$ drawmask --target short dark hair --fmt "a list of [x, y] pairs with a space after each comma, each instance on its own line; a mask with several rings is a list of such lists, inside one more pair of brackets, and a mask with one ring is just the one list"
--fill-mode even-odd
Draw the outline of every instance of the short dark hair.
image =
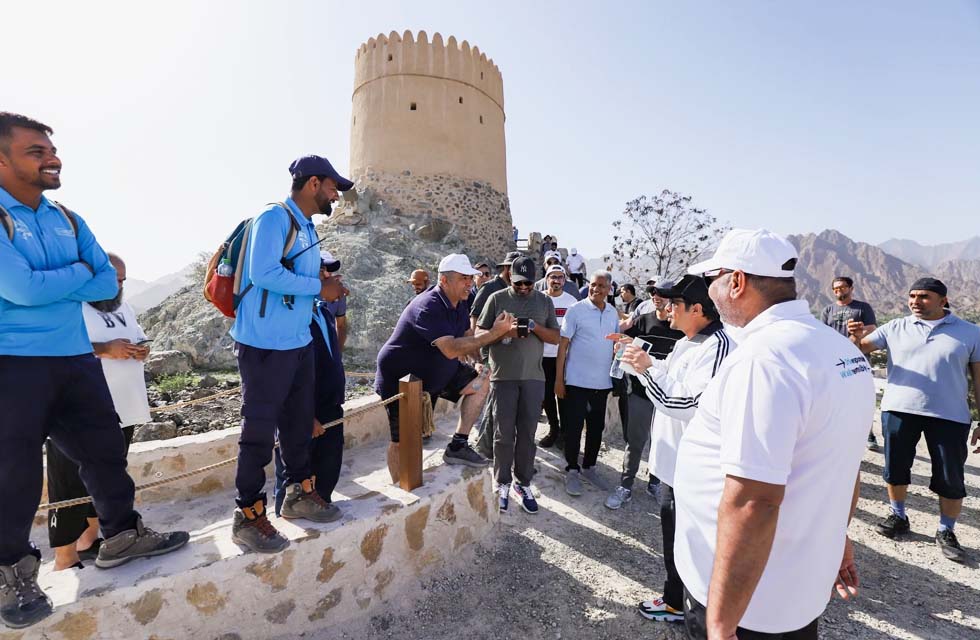
[[754, 287], [758, 289], [765, 299], [771, 304], [775, 304], [797, 299], [797, 294], [796, 281], [794, 277], [768, 277], [751, 274], [745, 274], [748, 281], [752, 283]]
[[309, 180], [314, 177], [318, 178], [322, 183], [327, 176], [317, 176], [309, 175], [311, 176], [306, 176], [294, 178], [292, 182], [292, 192], [297, 192], [303, 189], [306, 185]]
[[17, 127], [31, 129], [45, 134], [49, 136], [53, 134], [53, 130], [48, 126], [38, 121], [23, 115], [4, 111], [0, 111], [0, 147], [5, 153], [9, 152], [9, 142], [12, 135], [12, 128]]
[[693, 302], [684, 298], [675, 298], [672, 300], [681, 300], [685, 307], [690, 308], [697, 304], [701, 305], [702, 309], [702, 315], [711, 323], [716, 322], [720, 320], [720, 316], [715, 305], [711, 302]]
[[620, 287], [621, 291], [629, 291], [632, 295], [636, 296], [636, 292], [635, 287], [633, 284], [625, 284]]
[[837, 276], [833, 279], [832, 284], [838, 282], [844, 282], [847, 286], [853, 288], [854, 282], [852, 278], [845, 276]]

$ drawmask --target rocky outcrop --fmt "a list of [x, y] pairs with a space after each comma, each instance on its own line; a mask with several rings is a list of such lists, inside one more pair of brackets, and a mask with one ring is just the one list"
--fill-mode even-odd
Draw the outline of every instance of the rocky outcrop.
[[[349, 334], [345, 354], [345, 365], [348, 370], [374, 371], [377, 353], [389, 336], [399, 315], [414, 293], [405, 280], [412, 270], [419, 268], [427, 269], [435, 283], [437, 263], [448, 253], [467, 253], [474, 262], [481, 258], [499, 258], [468, 251], [456, 225], [441, 218], [424, 213], [412, 215], [388, 206], [369, 188], [359, 194], [351, 193], [339, 204], [333, 216], [317, 228], [318, 235], [325, 238], [322, 246], [342, 261], [341, 272], [351, 293], [348, 299], [348, 318]], [[154, 340], [154, 348], [186, 353], [195, 369], [235, 369], [236, 361], [232, 352], [233, 342], [228, 333], [232, 321], [225, 318], [202, 297], [200, 285], [194, 284], [181, 290], [141, 316], [142, 326]]]
[[149, 379], [154, 380], [166, 376], [189, 372], [191, 368], [188, 355], [179, 350], [167, 349], [169, 350], [155, 351], [151, 352], [144, 365], [145, 374]]

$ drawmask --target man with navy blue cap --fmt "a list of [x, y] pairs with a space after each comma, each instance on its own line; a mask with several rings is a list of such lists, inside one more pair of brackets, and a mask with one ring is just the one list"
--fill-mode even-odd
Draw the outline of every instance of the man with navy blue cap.
[[[271, 205], [254, 219], [248, 243], [248, 254], [241, 265], [243, 285], [250, 287], [242, 297], [232, 330], [242, 381], [243, 419], [236, 476], [237, 504], [233, 524], [233, 541], [255, 552], [278, 552], [290, 544], [266, 518], [265, 468], [271, 460], [277, 433], [286, 486], [281, 515], [285, 518], [300, 518], [323, 523], [340, 516], [312, 486], [310, 462], [310, 443], [314, 421], [315, 368], [310, 323], [314, 298], [335, 299], [332, 279], [321, 274], [317, 235], [311, 217], [316, 214], [329, 215], [339, 192], [351, 189], [354, 183], [340, 176], [326, 158], [313, 155], [298, 158], [288, 168], [293, 181], [290, 197], [282, 204]], [[289, 237], [296, 237], [290, 247]]]

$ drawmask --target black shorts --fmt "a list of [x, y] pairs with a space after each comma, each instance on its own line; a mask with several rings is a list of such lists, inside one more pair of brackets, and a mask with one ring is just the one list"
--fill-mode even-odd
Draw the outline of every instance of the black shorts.
[[922, 435], [925, 435], [932, 466], [930, 489], [941, 497], [949, 499], [961, 499], [966, 496], [964, 473], [968, 452], [968, 440], [970, 425], [928, 416], [897, 412], [883, 411], [882, 416], [882, 430], [884, 438], [884, 453], [885, 461], [883, 475], [885, 482], [891, 485], [902, 486], [911, 484], [911, 471], [915, 458], [917, 445]]
[[[433, 408], [437, 399], [442, 398], [454, 403], [458, 402], [462, 396], [462, 391], [479, 375], [473, 367], [460, 361], [456, 370], [452, 377], [443, 389], [437, 392], [429, 392]], [[391, 442], [399, 443], [399, 402], [395, 401], [385, 406], [387, 413], [391, 438]]]

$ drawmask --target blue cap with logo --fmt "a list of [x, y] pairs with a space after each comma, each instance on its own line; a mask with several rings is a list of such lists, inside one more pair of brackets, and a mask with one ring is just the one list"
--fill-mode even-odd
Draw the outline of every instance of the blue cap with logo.
[[294, 179], [312, 176], [320, 176], [330, 178], [335, 182], [339, 191], [347, 191], [354, 186], [353, 182], [343, 177], [337, 172], [326, 158], [316, 155], [307, 155], [296, 159], [289, 165], [289, 172]]

